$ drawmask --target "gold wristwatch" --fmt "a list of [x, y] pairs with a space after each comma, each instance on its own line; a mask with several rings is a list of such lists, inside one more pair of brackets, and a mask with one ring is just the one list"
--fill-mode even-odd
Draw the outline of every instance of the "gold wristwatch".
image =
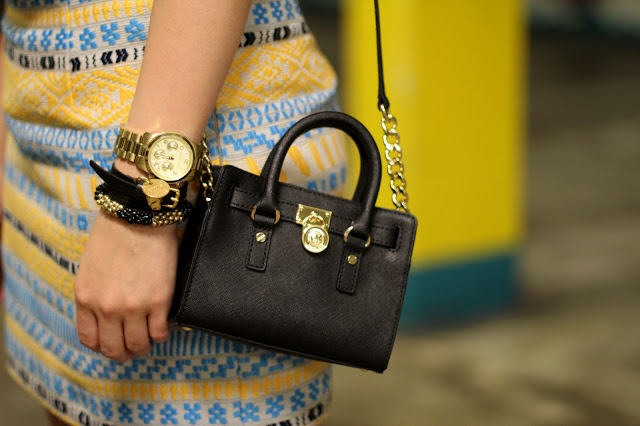
[[[175, 183], [194, 180], [200, 172], [203, 159], [203, 146], [194, 144], [184, 136], [176, 132], [144, 133], [140, 134], [121, 128], [119, 131], [113, 153], [120, 158], [134, 162], [136, 166], [154, 177], [169, 183]], [[204, 136], [202, 143], [205, 143]]]

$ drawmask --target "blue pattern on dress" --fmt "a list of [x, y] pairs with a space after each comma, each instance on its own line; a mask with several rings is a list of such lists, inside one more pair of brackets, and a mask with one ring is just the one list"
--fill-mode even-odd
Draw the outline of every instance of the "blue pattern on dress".
[[[8, 321], [22, 331], [13, 335], [11, 326], [5, 334], [7, 354], [12, 373], [54, 410], [64, 408], [75, 422], [141, 424], [237, 424], [238, 417], [249, 423], [266, 419], [303, 423], [305, 413], [295, 406], [311, 410], [310, 401], [321, 391], [327, 404], [330, 370], [320, 374], [324, 388], [312, 378], [284, 391], [271, 391], [261, 399], [226, 399], [224, 390], [219, 400], [181, 401], [180, 391], [168, 401], [133, 395], [117, 397], [110, 391], [89, 391], [91, 381], [139, 381], [143, 383], [190, 384], [191, 380], [210, 381], [212, 385], [224, 380], [244, 385], [270, 374], [285, 376], [290, 369], [303, 366], [307, 361], [297, 357], [272, 353], [201, 332], [172, 331], [167, 342], [152, 345], [152, 353], [121, 364], [108, 359], [79, 344], [75, 327], [75, 306], [72, 299], [62, 295], [68, 288], [57, 291], [39, 271], [34, 271], [30, 260], [20, 258], [5, 247], [3, 258], [5, 266], [5, 304]], [[61, 7], [55, 19], [68, 24], [48, 27], [45, 19], [35, 28], [25, 20], [18, 25], [8, 21], [23, 12], [15, 9], [5, 16], [3, 23], [9, 59], [17, 72], [24, 69], [35, 75], [46, 72], [78, 76], [114, 71], [108, 60], [128, 54], [130, 59], [116, 71], [135, 71], [140, 66], [150, 14], [102, 18], [108, 14], [101, 9], [101, 0], [8, 0], [9, 7], [26, 8], [36, 6]], [[89, 178], [96, 176], [87, 164], [93, 159], [106, 168], [114, 160], [111, 151], [118, 131], [116, 127], [79, 129], [63, 124], [52, 126], [6, 117], [18, 150], [12, 153], [28, 162], [49, 166], [41, 168], [48, 174], [54, 169], [60, 172], [63, 197], [53, 191], [50, 176], [44, 177], [46, 185], [35, 181], [16, 164], [7, 164], [5, 183], [18, 193], [29, 206], [37, 208], [69, 234], [61, 237], [85, 237], [96, 216], [95, 209], [85, 210], [69, 206], [80, 205], [73, 190], [67, 200], [63, 182], [80, 177], [81, 186], [88, 187]], [[291, 99], [279, 99], [220, 113], [219, 120], [221, 141], [214, 140], [213, 118], [207, 130], [212, 151], [226, 159], [239, 158], [249, 152], [258, 156], [267, 153], [292, 122], [304, 115], [323, 109], [335, 109], [335, 86]], [[268, 43], [278, 43], [268, 31], [289, 26], [294, 36], [304, 36], [304, 21], [295, 0], [254, 0], [246, 28]], [[69, 14], [87, 3], [95, 10], [85, 26], [82, 17]], [[331, 180], [328, 171], [310, 177], [318, 187]], [[54, 250], [70, 251], [56, 243], [52, 252], [41, 251], [40, 255], [53, 259], [61, 255]], [[63, 372], [51, 369], [44, 361], [54, 358], [65, 367]], [[50, 357], [45, 358], [32, 349], [34, 344]], [[54, 269], [65, 264], [55, 262]]]
[[227, 419], [226, 417], [227, 411], [222, 405], [218, 403], [214, 403], [212, 408], [209, 409], [208, 412], [212, 417], [209, 418], [209, 424], [227, 424]]

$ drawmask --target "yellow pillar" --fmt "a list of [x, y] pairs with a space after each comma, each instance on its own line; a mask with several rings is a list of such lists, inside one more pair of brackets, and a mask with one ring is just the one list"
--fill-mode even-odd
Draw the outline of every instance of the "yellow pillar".
[[[391, 111], [398, 119], [403, 148], [411, 210], [420, 220], [411, 276], [404, 309], [405, 323], [439, 320], [475, 314], [509, 304], [515, 293], [514, 267], [523, 234], [522, 183], [525, 29], [523, 1], [515, 0], [380, 0], [385, 71]], [[375, 32], [372, 0], [342, 0], [344, 109], [363, 121], [379, 141], [381, 137], [376, 101]], [[382, 186], [378, 204], [391, 208], [389, 188]]]

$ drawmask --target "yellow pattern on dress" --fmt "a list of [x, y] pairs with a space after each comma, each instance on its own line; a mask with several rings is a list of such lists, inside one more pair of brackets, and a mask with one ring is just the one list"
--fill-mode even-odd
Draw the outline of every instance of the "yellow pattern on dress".
[[51, 165], [32, 161], [22, 153], [15, 143], [12, 137], [8, 137], [6, 143], [6, 158], [26, 177], [48, 193], [53, 195], [56, 200], [72, 208], [82, 209], [94, 211], [98, 211], [98, 206], [94, 203], [87, 204], [86, 199], [92, 199], [95, 191], [95, 187], [96, 177], [85, 173], [77, 172]]
[[69, 230], [57, 220], [51, 216], [40, 206], [23, 196], [22, 193], [9, 184], [5, 184], [4, 189], [4, 207], [6, 211], [17, 217], [21, 223], [35, 235], [50, 246], [55, 248], [62, 255], [71, 260], [78, 261], [84, 248], [85, 243], [88, 238], [88, 234], [77, 230]]
[[[243, 399], [267, 397], [275, 392], [293, 389], [308, 380], [323, 374], [328, 367], [327, 363], [316, 361], [312, 361], [283, 373], [274, 373], [258, 379], [240, 381], [236, 379], [228, 380], [194, 381], [190, 387], [183, 382], [163, 382], [157, 385], [160, 389], [158, 396], [155, 391], [148, 394], [153, 400], [168, 400], [177, 401], [202, 400], [204, 395], [203, 390], [205, 386], [209, 389], [213, 386], [220, 386], [224, 389], [224, 393], [220, 392], [215, 399], [231, 399], [238, 398]], [[47, 351], [41, 351], [39, 346], [12, 318], [6, 317], [7, 326], [17, 340], [27, 348], [40, 354], [42, 361], [55, 371], [59, 371], [71, 380], [91, 392], [99, 396], [110, 397], [127, 400], [142, 400], [142, 394], [139, 390], [145, 382], [140, 382], [128, 380], [107, 380], [90, 378], [78, 372]]]
[[139, 69], [129, 66], [121, 66], [107, 69], [78, 73], [70, 73], [62, 71], [36, 72], [23, 69], [11, 62], [5, 60], [4, 68], [7, 73], [7, 80], [14, 81], [12, 85], [5, 85], [4, 100], [5, 112], [15, 119], [27, 122], [35, 122], [43, 125], [65, 127], [78, 129], [115, 126], [124, 124], [128, 116], [130, 105], [134, 95]]
[[328, 89], [335, 84], [335, 74], [324, 56], [318, 54], [318, 48], [314, 38], [310, 36], [305, 36], [284, 41], [275, 44], [244, 49], [237, 54], [218, 100], [217, 107], [239, 108], [254, 104], [260, 104], [275, 99], [288, 99]]
[[[261, 410], [261, 422], [271, 420], [267, 396], [283, 401], [285, 408], [273, 422], [284, 420], [303, 422], [329, 406], [330, 374], [328, 364], [275, 356], [263, 364], [262, 353], [244, 346], [218, 349], [225, 341], [216, 337], [205, 344], [192, 333], [172, 332], [169, 344], [148, 357], [149, 362], [162, 362], [163, 369], [132, 379], [122, 372], [131, 365], [110, 369], [108, 360], [88, 351], [77, 347], [74, 325], [74, 272], [98, 211], [92, 196], [99, 180], [87, 167], [86, 162], [110, 157], [113, 130], [126, 123], [140, 68], [151, 0], [33, 1], [9, 1], [5, 20], [15, 54], [10, 61], [5, 54], [2, 64], [4, 75], [3, 102], [11, 130], [20, 140], [8, 139], [4, 188], [4, 207], [7, 217], [2, 237], [5, 250], [8, 309], [5, 322], [12, 374], [31, 394], [74, 424], [78, 424], [90, 414], [93, 423], [121, 421], [117, 410], [133, 409], [132, 423], [142, 419], [148, 404], [126, 404], [130, 401], [148, 402], [161, 422], [160, 410], [170, 406], [177, 414], [167, 414], [167, 420], [187, 424], [191, 401], [221, 402], [227, 411], [226, 422], [235, 424], [235, 401], [249, 401]], [[260, 39], [256, 45], [239, 48], [216, 107], [221, 117], [218, 141], [212, 142], [213, 129], [207, 128], [212, 149], [218, 144], [216, 163], [225, 162], [258, 174], [278, 133], [305, 114], [320, 109], [335, 109], [336, 76], [304, 25], [296, 2], [277, 2], [254, 0], [246, 28]], [[335, 131], [311, 132], [299, 141], [286, 159], [281, 179], [337, 192], [344, 160], [343, 135]], [[181, 361], [200, 361], [234, 366], [211, 375], [204, 370], [173, 374]], [[112, 64], [99, 58], [108, 51], [135, 46], [136, 50], [128, 62]], [[43, 43], [43, 33], [62, 32], [75, 35], [59, 48]], [[82, 391], [99, 404], [99, 414], [82, 401], [73, 400], [71, 391]], [[274, 30], [285, 25], [292, 27], [291, 38], [276, 41]], [[93, 360], [106, 369], [98, 375], [83, 367]], [[143, 32], [127, 35], [134, 19], [145, 28]], [[65, 382], [62, 392], [49, 386], [49, 377]], [[108, 30], [120, 34], [115, 44], [104, 38]], [[307, 395], [298, 402], [291, 400], [295, 390]], [[52, 69], [42, 69], [49, 56], [53, 57]], [[84, 42], [84, 30], [98, 43]], [[323, 389], [316, 399], [309, 396], [319, 388]], [[204, 410], [201, 423], [206, 424], [209, 419]], [[60, 401], [70, 410], [62, 413]], [[31, 333], [38, 326], [38, 336]]]
[[152, 8], [153, 0], [112, 0], [111, 2], [106, 1], [99, 5], [96, 3], [84, 5], [80, 5], [72, 8], [66, 7], [54, 7], [46, 9], [39, 9], [27, 10], [17, 7], [8, 5], [5, 12], [10, 22], [14, 24], [26, 27], [41, 28], [70, 25], [72, 22], [76, 25], [82, 25], [103, 22], [112, 19], [117, 19], [124, 16], [130, 17], [149, 12]]
[[[128, 66], [120, 66], [109, 69], [74, 73], [50, 71], [45, 73], [26, 70], [5, 59], [5, 69], [8, 74], [7, 79], [15, 83], [5, 87], [4, 103], [6, 112], [14, 118], [28, 122], [36, 122], [46, 125], [77, 128], [104, 127], [121, 125], [126, 122], [140, 69]], [[271, 45], [243, 49], [236, 57], [219, 98], [217, 107], [239, 108], [276, 99], [293, 98], [331, 88], [335, 81], [335, 77], [323, 56], [315, 54], [317, 48], [315, 40], [309, 35]], [[283, 84], [282, 79], [287, 79], [292, 84]], [[300, 74], [304, 74], [304, 79], [300, 78]]]
[[12, 252], [21, 262], [30, 266], [30, 270], [47, 283], [55, 290], [69, 299], [74, 300], [74, 276], [69, 272], [44, 253], [9, 222], [5, 221], [3, 224], [2, 237], [3, 244], [7, 247], [11, 247]]

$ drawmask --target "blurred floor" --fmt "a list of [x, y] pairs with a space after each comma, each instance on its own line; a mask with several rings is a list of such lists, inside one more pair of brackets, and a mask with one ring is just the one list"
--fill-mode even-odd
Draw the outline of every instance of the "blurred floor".
[[[582, 40], [555, 41], [540, 39], [533, 41], [531, 59], [530, 125], [528, 154], [528, 237], [521, 264], [523, 294], [521, 303], [509, 313], [471, 325], [420, 335], [399, 335], [388, 373], [381, 375], [336, 367], [333, 415], [325, 425], [640, 425], [640, 338], [638, 334], [640, 290], [640, 188], [640, 120], [640, 58], [637, 44], [600, 43]], [[3, 368], [0, 374], [0, 425], [37, 426], [45, 424], [41, 409], [13, 385]]]
[[640, 261], [640, 120], [640, 60], [637, 42], [611, 43], [586, 40], [555, 40], [537, 39], [533, 41], [530, 62], [530, 126], [527, 159], [527, 212], [528, 236], [521, 261], [522, 301], [511, 313], [465, 327], [417, 336], [400, 336], [388, 372], [381, 377], [341, 368], [337, 370], [334, 415], [327, 425], [640, 425]]

